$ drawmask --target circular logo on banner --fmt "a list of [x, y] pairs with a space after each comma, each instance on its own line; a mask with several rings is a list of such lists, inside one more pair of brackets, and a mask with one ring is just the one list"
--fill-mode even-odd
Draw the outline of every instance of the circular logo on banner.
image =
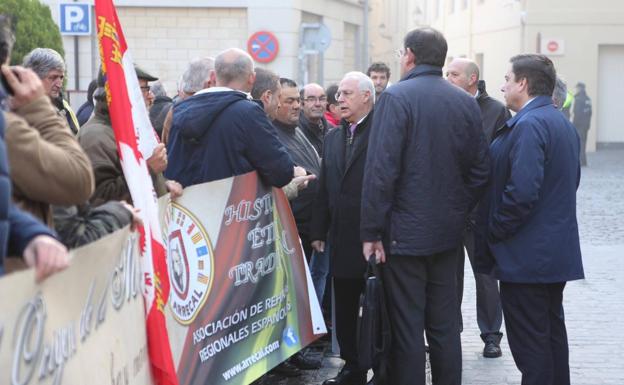
[[260, 31], [253, 34], [248, 40], [247, 45], [248, 53], [252, 56], [255, 61], [262, 63], [267, 63], [273, 61], [276, 57], [279, 51], [279, 44], [277, 38], [273, 33], [266, 31]]
[[199, 221], [187, 210], [173, 201], [169, 207], [166, 220], [168, 229], [167, 242], [167, 260], [170, 283], [170, 307], [176, 320], [185, 325], [190, 324], [195, 318], [198, 312], [203, 306], [210, 292], [214, 274], [214, 253], [209, 237]]

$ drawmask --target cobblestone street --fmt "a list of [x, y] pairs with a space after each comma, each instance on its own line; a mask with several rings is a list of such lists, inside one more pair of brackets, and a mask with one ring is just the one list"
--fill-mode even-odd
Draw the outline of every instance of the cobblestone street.
[[[603, 150], [588, 155], [589, 167], [582, 169], [581, 182], [578, 193], [578, 216], [586, 279], [569, 283], [564, 291], [564, 303], [570, 350], [571, 383], [575, 385], [624, 385], [624, 150]], [[503, 357], [495, 359], [482, 358], [482, 347], [476, 320], [475, 299], [475, 288], [469, 263], [466, 262], [464, 298], [463, 302], [464, 330], [462, 336], [463, 362], [463, 385], [520, 385], [520, 375], [514, 363], [505, 337], [502, 342]], [[301, 377], [288, 380], [267, 379], [269, 384], [291, 385], [318, 384], [336, 374], [341, 366], [341, 360], [321, 351], [312, 351], [308, 354], [323, 357], [323, 366], [320, 370], [304, 372]]]

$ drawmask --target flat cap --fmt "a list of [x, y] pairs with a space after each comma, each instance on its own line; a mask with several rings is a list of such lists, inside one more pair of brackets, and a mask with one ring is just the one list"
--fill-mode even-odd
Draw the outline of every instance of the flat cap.
[[151, 75], [144, 70], [142, 68], [135, 64], [135, 70], [138, 79], [143, 79], [149, 81], [147, 82], [159, 80], [158, 79], [158, 78]]

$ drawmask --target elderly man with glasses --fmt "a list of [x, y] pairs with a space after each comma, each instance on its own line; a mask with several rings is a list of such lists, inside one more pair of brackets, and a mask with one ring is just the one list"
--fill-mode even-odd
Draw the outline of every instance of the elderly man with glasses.
[[[372, 80], [362, 72], [350, 72], [345, 75], [338, 88], [337, 97], [341, 113], [342, 125], [329, 133], [326, 142], [326, 154], [322, 162], [319, 183], [319, 190], [312, 218], [310, 237], [315, 252], [324, 253], [329, 256], [333, 281], [335, 305], [335, 330], [340, 348], [340, 354], [345, 364], [337, 376], [322, 383], [326, 385], [366, 385], [366, 370], [362, 370], [356, 347], [356, 336], [359, 300], [365, 284], [364, 275], [367, 266], [361, 254], [360, 231], [360, 204], [370, 130], [373, 119], [373, 107], [375, 100], [375, 89]], [[327, 243], [331, 244], [331, 250], [327, 249]]]
[[320, 157], [323, 157], [323, 148], [324, 138], [328, 131], [335, 127], [328, 123], [324, 116], [327, 105], [327, 97], [324, 89], [319, 84], [311, 83], [304, 86], [300, 92], [302, 106], [299, 121], [299, 126], [306, 137], [314, 147]]

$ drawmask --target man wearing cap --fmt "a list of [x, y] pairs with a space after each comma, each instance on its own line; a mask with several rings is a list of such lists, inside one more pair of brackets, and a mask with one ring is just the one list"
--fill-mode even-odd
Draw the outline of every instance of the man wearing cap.
[[[122, 170], [113, 129], [111, 125], [105, 90], [106, 80], [101, 71], [98, 77], [98, 86], [93, 95], [95, 102], [94, 116], [83, 126], [78, 136], [79, 143], [88, 155], [91, 161], [95, 178], [95, 191], [89, 200], [92, 205], [97, 206], [112, 200], [132, 201], [128, 187]], [[160, 143], [155, 148], [152, 154], [146, 161], [154, 184], [154, 188], [158, 196], [162, 196], [168, 191], [175, 195], [181, 194], [181, 187], [177, 182], [165, 180], [162, 174], [167, 166], [167, 155], [164, 144]], [[147, 82], [155, 78], [136, 67], [140, 86], [146, 87]], [[143, 96], [147, 106], [149, 102], [153, 100], [148, 89], [142, 88]]]
[[153, 76], [135, 64], [135, 69], [144, 101], [147, 109], [149, 110], [153, 104], [155, 97], [151, 90], [149, 82], [157, 81], [159, 79]]

